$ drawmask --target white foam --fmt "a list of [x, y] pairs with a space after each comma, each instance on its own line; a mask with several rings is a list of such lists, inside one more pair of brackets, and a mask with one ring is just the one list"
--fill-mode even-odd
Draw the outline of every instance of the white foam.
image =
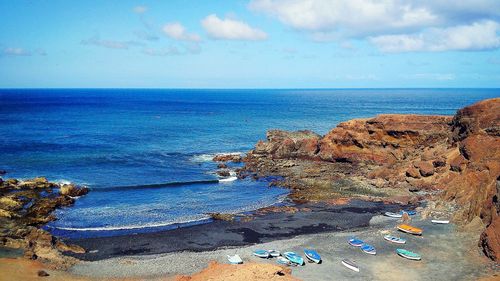
[[231, 152], [223, 153], [225, 152], [221, 152], [219, 153], [211, 153], [207, 154], [193, 155], [195, 156], [191, 157], [191, 161], [196, 162], [211, 162], [215, 156], [220, 155], [242, 155], [245, 153], [241, 152]]
[[235, 176], [234, 176], [227, 178], [219, 179], [219, 182], [231, 182], [237, 180], [237, 177]]
[[211, 218], [208, 216], [202, 216], [193, 219], [183, 220], [179, 220], [166, 222], [156, 223], [151, 223], [139, 225], [112, 226], [96, 227], [79, 228], [71, 227], [53, 227], [61, 230], [76, 231], [105, 231], [128, 230], [148, 228], [161, 227], [177, 224], [196, 222], [205, 220]]

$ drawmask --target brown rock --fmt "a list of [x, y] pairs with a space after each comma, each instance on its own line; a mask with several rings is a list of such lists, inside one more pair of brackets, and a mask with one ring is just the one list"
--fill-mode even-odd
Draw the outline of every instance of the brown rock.
[[314, 132], [308, 131], [304, 131], [290, 132], [278, 130], [271, 130], [266, 133], [267, 142], [258, 142], [253, 152], [256, 154], [266, 154], [278, 159], [289, 158], [314, 158], [318, 150], [318, 143], [320, 136]]
[[491, 223], [482, 234], [480, 240], [480, 246], [482, 246], [484, 253], [491, 259], [496, 261], [500, 261], [500, 216], [495, 215]]
[[73, 197], [83, 196], [89, 192], [89, 189], [86, 187], [78, 187], [72, 184], [65, 184], [61, 186], [59, 192], [63, 195], [67, 195]]
[[432, 163], [432, 161], [419, 161], [414, 163], [415, 168], [417, 168], [418, 169], [421, 176], [425, 177], [432, 176], [434, 173], [434, 167]]
[[230, 174], [229, 170], [225, 169], [223, 170], [219, 170], [215, 173], [218, 173], [216, 174], [222, 177], [229, 177], [230, 175]]
[[341, 123], [321, 139], [319, 154], [322, 160], [331, 161], [352, 162], [369, 161], [381, 164], [394, 162], [399, 160], [403, 160], [405, 154], [393, 152], [404, 150], [414, 150], [433, 145], [447, 140], [450, 133], [450, 123], [453, 118], [446, 116], [399, 115], [393, 114], [391, 115], [380, 115], [374, 118], [368, 119], [357, 119]]
[[229, 161], [237, 163], [242, 161], [242, 156], [239, 154], [219, 154], [213, 157], [213, 161], [218, 162], [225, 162]]
[[459, 154], [450, 160], [450, 169], [455, 172], [462, 172], [465, 167], [467, 163], [467, 159], [460, 154]]
[[225, 169], [229, 167], [225, 164], [223, 163], [221, 163], [217, 165], [217, 168], [221, 169]]
[[420, 173], [418, 169], [412, 166], [413, 167], [408, 168], [408, 170], [406, 172], [406, 176], [409, 177], [413, 178], [417, 178], [417, 179], [421, 177]]
[[41, 277], [45, 277], [50, 276], [47, 272], [43, 270], [39, 270], [37, 273], [38, 276]]

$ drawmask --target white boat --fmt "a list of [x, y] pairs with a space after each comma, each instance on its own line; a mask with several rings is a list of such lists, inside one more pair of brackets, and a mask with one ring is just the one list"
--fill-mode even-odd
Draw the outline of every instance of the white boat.
[[289, 266], [293, 265], [291, 261], [284, 257], [279, 256], [276, 261], [277, 263], [282, 265]]
[[270, 255], [268, 251], [260, 249], [253, 251], [253, 255], [254, 255], [261, 258], [269, 258]]
[[435, 219], [431, 220], [432, 223], [439, 224], [449, 224], [450, 221], [448, 220], [433, 220]]
[[385, 235], [384, 238], [386, 240], [393, 243], [400, 244], [405, 244], [406, 242], [406, 240], [402, 238], [393, 236], [391, 235]]
[[227, 256], [228, 259], [231, 264], [242, 264], [243, 262], [241, 258], [237, 254], [232, 256], [228, 255]]
[[355, 262], [351, 260], [347, 259], [343, 259], [342, 262], [343, 265], [352, 270], [356, 272], [359, 272], [359, 268]]
[[402, 213], [386, 212], [385, 211], [384, 215], [392, 218], [402, 218]]
[[281, 255], [280, 251], [271, 249], [272, 250], [268, 250], [269, 255], [272, 257], [279, 257]]

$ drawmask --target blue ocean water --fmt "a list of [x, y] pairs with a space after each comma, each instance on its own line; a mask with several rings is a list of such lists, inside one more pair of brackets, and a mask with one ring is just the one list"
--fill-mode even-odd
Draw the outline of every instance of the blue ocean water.
[[[259, 139], [264, 139], [266, 130], [273, 128], [292, 130], [311, 129], [323, 135], [341, 121], [384, 113], [454, 114], [457, 109], [483, 99], [500, 96], [499, 89], [392, 89], [320, 90], [197, 90], [89, 89], [31, 89], [27, 90], [0, 90], [0, 168], [8, 171], [7, 177], [25, 178], [44, 176], [53, 181], [67, 181], [92, 187], [92, 192], [76, 201], [75, 206], [57, 211], [58, 220], [50, 224], [50, 230], [64, 236], [88, 236], [113, 235], [128, 232], [150, 231], [188, 222], [194, 223], [206, 220], [208, 212], [242, 212], [273, 204], [282, 200], [287, 191], [279, 188], [268, 188], [265, 182], [247, 180], [219, 183], [215, 174], [216, 165], [209, 160], [216, 153], [249, 151]], [[157, 184], [165, 185], [148, 187]]]

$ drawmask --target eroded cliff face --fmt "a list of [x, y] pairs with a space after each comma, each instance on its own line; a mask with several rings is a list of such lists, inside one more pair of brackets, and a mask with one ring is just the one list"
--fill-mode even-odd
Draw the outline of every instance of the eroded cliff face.
[[[268, 132], [266, 142], [259, 142], [254, 150], [248, 153], [246, 160], [246, 171], [256, 172], [257, 176], [266, 175], [281, 175], [287, 178], [283, 184], [292, 188], [292, 198], [309, 199], [331, 199], [332, 194], [339, 194], [347, 189], [350, 196], [366, 196], [388, 200], [399, 198], [403, 203], [422, 198], [422, 193], [429, 200], [444, 203], [436, 206], [452, 203], [456, 207], [453, 211], [453, 221], [465, 224], [479, 216], [487, 227], [481, 238], [480, 243], [486, 255], [495, 260], [500, 260], [499, 198], [500, 162], [500, 98], [494, 98], [477, 103], [459, 110], [455, 116], [392, 115], [380, 115], [373, 118], [353, 120], [341, 123], [323, 137], [309, 131], [289, 132], [274, 130]], [[318, 191], [327, 196], [313, 196]]]

